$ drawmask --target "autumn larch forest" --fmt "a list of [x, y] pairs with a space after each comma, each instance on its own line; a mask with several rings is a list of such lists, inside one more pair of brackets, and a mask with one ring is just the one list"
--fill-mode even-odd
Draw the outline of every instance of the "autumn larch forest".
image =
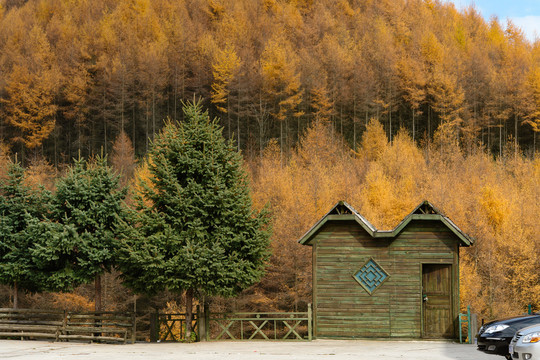
[[[494, 18], [487, 22], [473, 6], [460, 10], [440, 0], [5, 0], [0, 1], [0, 108], [1, 172], [5, 177], [8, 159], [15, 157], [25, 167], [29, 184], [54, 190], [54, 182], [76, 158], [108, 153], [110, 165], [122, 176], [121, 183], [132, 188], [132, 177], [144, 177], [144, 158], [155, 136], [169, 119], [182, 122], [182, 104], [199, 98], [212, 117], [219, 117], [225, 137], [232, 138], [243, 155], [250, 178], [255, 207], [270, 209], [273, 223], [272, 254], [264, 279], [233, 300], [214, 300], [213, 306], [254, 309], [262, 311], [304, 309], [311, 300], [311, 253], [295, 241], [339, 200], [346, 200], [378, 228], [392, 228], [422, 200], [429, 199], [476, 241], [473, 247], [461, 251], [461, 304], [486, 318], [524, 312], [528, 303], [540, 309], [540, 159], [538, 155], [540, 123], [540, 41], [530, 42], [516, 25]], [[24, 294], [20, 306], [91, 308], [92, 291], [83, 286], [68, 294]], [[103, 279], [105, 309], [130, 309], [132, 298], [113, 272]], [[10, 287], [2, 286], [0, 296], [2, 307], [10, 304]], [[159, 306], [175, 307], [172, 294], [168, 303]]]

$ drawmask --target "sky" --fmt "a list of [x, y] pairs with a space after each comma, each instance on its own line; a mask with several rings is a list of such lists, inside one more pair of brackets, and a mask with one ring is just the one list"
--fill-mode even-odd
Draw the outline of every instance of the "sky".
[[446, 0], [454, 3], [459, 10], [472, 4], [476, 7], [487, 21], [494, 15], [498, 17], [500, 22], [504, 25], [507, 19], [511, 19], [513, 23], [521, 28], [529, 40], [534, 41], [535, 37], [540, 37], [540, 0]]

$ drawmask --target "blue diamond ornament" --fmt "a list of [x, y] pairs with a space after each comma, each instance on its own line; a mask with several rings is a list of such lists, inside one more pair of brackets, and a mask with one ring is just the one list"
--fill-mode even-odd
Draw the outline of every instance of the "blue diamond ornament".
[[371, 258], [366, 262], [358, 272], [353, 275], [354, 279], [371, 295], [389, 276], [387, 272]]

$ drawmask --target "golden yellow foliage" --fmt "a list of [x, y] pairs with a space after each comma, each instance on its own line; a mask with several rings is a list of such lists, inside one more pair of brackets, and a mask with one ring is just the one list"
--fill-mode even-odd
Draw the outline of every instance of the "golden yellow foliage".
[[138, 166], [135, 168], [131, 184], [129, 198], [140, 198], [144, 201], [147, 206], [151, 205], [151, 201], [145, 196], [143, 196], [145, 187], [152, 189], [153, 188], [153, 184], [151, 180], [153, 176], [149, 169], [149, 164], [152, 160], [148, 157], [140, 162]]
[[239, 69], [241, 64], [240, 60], [232, 46], [228, 46], [224, 49], [218, 50], [214, 58], [214, 62], [212, 66], [213, 71], [214, 81], [212, 84], [211, 100], [216, 106], [218, 110], [224, 113], [228, 113], [227, 104], [230, 90], [229, 89], [230, 84], [236, 75]]
[[388, 142], [386, 135], [381, 123], [376, 119], [372, 118], [367, 125], [365, 131], [362, 136], [361, 144], [362, 150], [361, 155], [365, 157], [368, 161], [374, 161], [380, 159], [380, 158], [384, 152]]
[[[378, 227], [390, 228], [423, 199], [429, 199], [477, 241], [474, 247], [462, 250], [462, 301], [484, 316], [497, 316], [533, 301], [538, 307], [538, 274], [540, 174], [538, 139], [540, 104], [540, 45], [529, 43], [515, 24], [502, 25], [496, 18], [488, 23], [473, 7], [457, 11], [451, 4], [435, 0], [324, 1], [302, 0], [209, 0], [199, 1], [125, 0], [41, 0], [0, 7], [0, 110], [6, 125], [2, 135], [6, 141], [21, 140], [25, 146], [50, 157], [70, 159], [79, 149], [94, 154], [122, 130], [129, 130], [139, 154], [145, 151], [164, 114], [179, 115], [180, 102], [199, 94], [212, 102], [210, 112], [226, 112], [227, 120], [235, 116], [237, 137], [247, 140], [240, 147], [265, 149], [260, 163], [251, 164], [255, 202], [259, 208], [268, 202], [274, 217], [274, 256], [263, 285], [247, 295], [256, 306], [289, 309], [309, 301], [309, 251], [294, 242], [338, 200], [348, 201]], [[143, 162], [138, 169], [133, 191], [138, 194], [152, 176]], [[31, 166], [35, 183], [46, 183], [52, 174]], [[375, 116], [379, 119], [368, 123], [358, 150], [356, 144], [363, 121]], [[411, 130], [413, 140], [404, 132], [395, 133], [399, 125]], [[5, 152], [0, 148], [0, 173]], [[334, 123], [312, 122], [317, 117]], [[518, 144], [530, 158], [522, 158]], [[122, 155], [114, 167], [123, 167]], [[423, 148], [414, 143], [422, 137]], [[510, 135], [514, 141], [504, 145]]]
[[214, 0], [209, 0], [208, 3], [208, 8], [206, 9], [205, 10], [212, 20], [217, 20], [221, 19], [221, 18], [225, 12], [225, 8], [224, 4], [220, 1]]
[[540, 159], [532, 160], [512, 156], [498, 161], [479, 149], [468, 154], [432, 151], [419, 148], [403, 129], [396, 135], [393, 143], [389, 144], [380, 124], [373, 120], [368, 126], [359, 156], [352, 156], [353, 152], [333, 133], [331, 125], [316, 121], [304, 134], [296, 151], [282, 163], [279, 146], [274, 142], [266, 149], [259, 166], [252, 166], [254, 195], [258, 207], [268, 202], [274, 216], [273, 254], [268, 274], [259, 285], [246, 296], [255, 303], [282, 308], [301, 306], [310, 300], [310, 253], [295, 242], [339, 200], [346, 200], [379, 229], [392, 229], [417, 205], [424, 199], [431, 201], [448, 216], [464, 231], [477, 240], [471, 248], [462, 248], [460, 269], [461, 307], [471, 306], [472, 310], [482, 317], [491, 318], [520, 313], [529, 302], [539, 307], [540, 261], [540, 223], [537, 218], [540, 211]]
[[388, 228], [387, 222], [384, 218], [388, 215], [388, 210], [393, 209], [394, 193], [394, 185], [389, 177], [385, 175], [381, 165], [377, 163], [373, 163], [367, 173], [363, 187], [363, 191], [362, 196], [365, 200], [362, 208], [362, 212], [365, 217], [376, 226], [383, 229]]
[[525, 118], [524, 123], [529, 124], [533, 130], [535, 134], [540, 132], [540, 64], [531, 68], [530, 73], [528, 79], [528, 84], [530, 88], [532, 94], [531, 103], [531, 110]]
[[127, 134], [122, 130], [115, 140], [113, 144], [112, 154], [110, 158], [110, 161], [113, 168], [120, 176], [120, 184], [122, 187], [127, 186], [130, 181], [132, 180], [136, 165], [136, 163], [133, 146], [131, 141]]
[[4, 179], [7, 174], [8, 166], [8, 165], [10, 161], [10, 156], [9, 158], [10, 153], [9, 146], [3, 142], [0, 141], [0, 179]]
[[41, 186], [50, 191], [53, 191], [55, 188], [55, 184], [57, 172], [53, 165], [44, 159], [39, 157], [40, 158], [33, 158], [30, 163], [26, 170], [26, 176], [25, 183], [35, 189]]
[[52, 293], [52, 302], [55, 308], [59, 309], [63, 309], [73, 311], [91, 311], [94, 307], [94, 303], [85, 297], [81, 295], [73, 293]]
[[505, 200], [500, 196], [498, 191], [494, 191], [494, 189], [487, 186], [482, 188], [479, 201], [481, 208], [485, 213], [487, 217], [488, 221], [493, 227], [495, 231], [500, 230], [503, 225], [508, 214], [508, 206]]
[[284, 121], [290, 115], [299, 116], [302, 114], [296, 110], [301, 100], [300, 77], [297, 70], [298, 63], [298, 59], [293, 50], [292, 46], [283, 34], [279, 34], [269, 41], [265, 48], [261, 58], [261, 64], [263, 77], [264, 81], [263, 86], [265, 91], [271, 100], [277, 103], [277, 109], [273, 112], [273, 116], [280, 121]]
[[6, 85], [6, 90], [8, 95], [8, 99], [0, 99], [3, 104], [7, 122], [18, 130], [18, 135], [12, 139], [22, 142], [27, 148], [32, 149], [41, 145], [44, 140], [48, 137], [55, 127], [55, 120], [54, 115], [58, 106], [54, 104], [54, 92], [56, 85], [54, 76], [51, 71], [45, 71], [38, 74], [31, 74], [26, 67], [16, 65], [10, 75]]
[[331, 100], [329, 96], [327, 88], [324, 86], [318, 86], [312, 90], [312, 106], [315, 110], [313, 114], [316, 120], [321, 121], [328, 121], [334, 113], [334, 104]]
[[343, 145], [343, 139], [337, 137], [328, 123], [316, 121], [308, 128], [298, 147], [285, 164], [282, 164], [279, 146], [275, 141], [266, 148], [259, 166], [252, 166], [254, 202], [258, 208], [268, 203], [273, 216], [273, 255], [267, 275], [254, 293], [259, 295], [251, 295], [251, 300], [261, 304], [268, 304], [276, 309], [296, 308], [305, 305], [310, 295], [311, 283], [311, 274], [309, 249], [298, 245], [294, 240], [299, 238], [309, 227], [323, 215], [340, 199], [348, 199], [358, 192], [354, 185], [357, 174], [354, 169], [352, 156]]
[[443, 60], [443, 50], [441, 44], [437, 38], [432, 32], [428, 32], [428, 33], [424, 35], [421, 46], [422, 54], [426, 62], [430, 66], [434, 66], [440, 64]]

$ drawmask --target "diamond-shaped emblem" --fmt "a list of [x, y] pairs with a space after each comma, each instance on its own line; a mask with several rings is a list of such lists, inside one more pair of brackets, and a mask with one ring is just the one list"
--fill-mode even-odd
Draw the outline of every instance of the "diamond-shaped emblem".
[[356, 274], [353, 275], [354, 279], [371, 295], [390, 275], [379, 265], [372, 259], [369, 259]]

